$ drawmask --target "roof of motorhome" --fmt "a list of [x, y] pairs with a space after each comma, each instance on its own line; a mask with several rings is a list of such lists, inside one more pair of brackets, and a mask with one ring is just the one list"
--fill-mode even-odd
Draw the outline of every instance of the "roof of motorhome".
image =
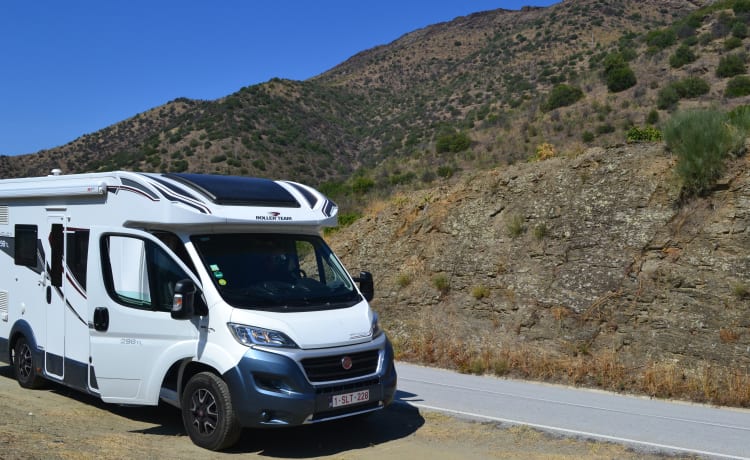
[[335, 225], [337, 206], [315, 189], [298, 183], [251, 177], [184, 173], [152, 173], [115, 171], [111, 172], [66, 175], [54, 174], [50, 176], [0, 180], [0, 199], [53, 198], [62, 200], [66, 197], [99, 196], [105, 197], [108, 193], [131, 192], [150, 201], [176, 204], [202, 214], [220, 218], [260, 221], [267, 223], [289, 221], [315, 223], [319, 225]]

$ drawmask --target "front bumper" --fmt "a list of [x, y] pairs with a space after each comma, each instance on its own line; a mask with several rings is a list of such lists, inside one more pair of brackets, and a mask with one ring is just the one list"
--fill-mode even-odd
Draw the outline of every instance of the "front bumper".
[[[225, 373], [223, 377], [229, 387], [236, 416], [243, 427], [289, 426], [326, 421], [381, 409], [389, 404], [394, 398], [397, 380], [391, 345], [384, 334], [371, 342], [350, 346], [316, 350], [287, 350], [263, 348], [250, 348], [237, 366]], [[354, 373], [355, 378], [346, 378], [347, 371], [339, 371], [332, 380], [312, 370], [309, 363], [321, 360], [334, 363], [351, 356], [368, 355], [373, 356], [377, 354], [377, 365]], [[370, 394], [367, 402], [349, 404], [339, 407], [333, 407], [333, 396], [361, 392], [365, 390]], [[356, 363], [351, 370], [357, 371]]]

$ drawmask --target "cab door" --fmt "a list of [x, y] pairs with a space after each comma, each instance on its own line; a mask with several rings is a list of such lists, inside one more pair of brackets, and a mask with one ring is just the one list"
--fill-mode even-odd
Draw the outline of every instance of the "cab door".
[[181, 261], [159, 241], [148, 233], [135, 230], [92, 228], [88, 260], [90, 355], [89, 387], [93, 391], [98, 391], [103, 401], [127, 404], [157, 404], [162, 380], [170, 366], [179, 360], [195, 356], [197, 349], [199, 318], [183, 320], [173, 319], [170, 313], [175, 282], [190, 278], [199, 286], [197, 279]]

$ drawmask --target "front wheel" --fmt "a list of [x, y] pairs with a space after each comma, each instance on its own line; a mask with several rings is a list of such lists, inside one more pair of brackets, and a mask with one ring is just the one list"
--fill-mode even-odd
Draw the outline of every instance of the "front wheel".
[[228, 387], [221, 378], [211, 372], [203, 372], [191, 377], [184, 389], [181, 404], [182, 419], [186, 430], [191, 439], [196, 445], [214, 451], [228, 448], [238, 440], [242, 429], [235, 416]]
[[13, 364], [17, 380], [21, 387], [33, 389], [40, 388], [44, 385], [44, 379], [38, 374], [33, 352], [26, 338], [21, 336], [15, 344], [13, 359]]

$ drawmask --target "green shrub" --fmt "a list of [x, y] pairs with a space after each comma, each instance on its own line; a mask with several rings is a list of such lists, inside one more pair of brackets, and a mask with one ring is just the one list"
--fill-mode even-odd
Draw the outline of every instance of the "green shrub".
[[637, 82], [635, 75], [622, 54], [618, 52], [607, 55], [603, 60], [603, 76], [608, 88], [612, 92], [619, 92], [634, 86]]
[[741, 39], [737, 37], [730, 37], [724, 40], [724, 49], [727, 50], [732, 50], [742, 46], [742, 39]]
[[670, 57], [669, 62], [671, 67], [675, 68], [679, 68], [687, 64], [694, 62], [697, 58], [696, 54], [692, 50], [689, 46], [683, 45], [678, 47], [674, 54]]
[[657, 96], [657, 108], [664, 110], [671, 110], [676, 106], [680, 99], [679, 93], [674, 85], [668, 85], [660, 90]]
[[509, 237], [515, 238], [521, 236], [525, 231], [524, 219], [523, 216], [517, 214], [510, 217], [510, 219], [507, 224], [507, 229]]
[[481, 285], [477, 285], [472, 288], [472, 295], [475, 299], [480, 300], [480, 299], [488, 297], [490, 294], [490, 290], [487, 286]]
[[371, 178], [361, 176], [353, 179], [351, 188], [354, 193], [360, 195], [364, 194], [370, 191], [374, 187], [375, 183]]
[[654, 110], [656, 109], [650, 111], [646, 118], [646, 123], [651, 125], [655, 125], [659, 120], [659, 114], [658, 110]]
[[676, 89], [681, 98], [694, 98], [708, 93], [710, 89], [710, 85], [704, 80], [698, 77], [687, 77], [676, 83]]
[[600, 125], [599, 124], [596, 128], [596, 133], [599, 135], [607, 134], [615, 132], [615, 127], [612, 125], [608, 123]]
[[627, 133], [627, 142], [658, 142], [662, 140], [662, 134], [659, 130], [652, 126], [648, 126], [644, 128], [633, 126]]
[[397, 278], [396, 283], [399, 288], [403, 288], [408, 286], [412, 281], [412, 276], [408, 273], [400, 273]]
[[646, 36], [646, 42], [649, 47], [655, 48], [659, 50], [666, 48], [676, 43], [677, 37], [676, 32], [671, 29], [665, 29], [663, 30], [656, 30], [649, 32]]
[[727, 84], [724, 95], [728, 98], [732, 98], [750, 95], [750, 78], [746, 75], [737, 75], [730, 80]]
[[738, 21], [733, 24], [731, 31], [732, 36], [741, 40], [742, 39], [747, 38], [748, 34], [748, 28], [746, 24], [742, 22]]
[[750, 12], [750, 0], [735, 0], [733, 7], [732, 7], [735, 14], [747, 13]]
[[580, 88], [571, 86], [566, 84], [559, 84], [554, 87], [550, 93], [546, 101], [542, 106], [542, 110], [546, 111], [550, 111], [556, 108], [572, 105], [584, 97], [584, 93]]
[[720, 60], [716, 71], [716, 75], [721, 78], [732, 77], [746, 72], [745, 56], [742, 54], [732, 54], [722, 57]]
[[750, 132], [750, 105], [743, 105], [736, 107], [728, 113], [728, 118], [731, 125], [740, 130], [740, 133], [746, 133]]
[[266, 166], [264, 161], [261, 159], [257, 159], [252, 161], [252, 165], [257, 169], [261, 171], [265, 171], [266, 170]]
[[467, 134], [462, 132], [452, 132], [448, 133], [445, 133], [439, 136], [436, 141], [436, 151], [439, 153], [444, 153], [448, 152], [457, 153], [467, 150], [471, 145], [471, 140]]
[[433, 286], [442, 294], [447, 293], [450, 289], [450, 283], [448, 277], [444, 273], [440, 273], [433, 276], [432, 281]]
[[444, 165], [437, 168], [437, 175], [440, 177], [447, 179], [451, 177], [455, 174], [456, 170], [456, 168], [452, 166], [446, 165]]
[[683, 197], [687, 197], [704, 194], [709, 191], [723, 172], [725, 159], [729, 154], [738, 150], [744, 138], [737, 129], [733, 129], [727, 122], [729, 118], [725, 114], [716, 110], [703, 109], [680, 112], [675, 114], [667, 123], [664, 129], [664, 137], [668, 148], [677, 155], [677, 162], [675, 170], [681, 181]]
[[710, 91], [710, 85], [705, 81], [698, 77], [687, 77], [683, 79], [672, 83], [661, 89], [657, 96], [657, 107], [660, 109], [670, 109], [674, 107], [680, 99], [687, 98], [694, 98], [705, 94]]
[[735, 282], [732, 286], [732, 290], [735, 297], [742, 299], [750, 296], [750, 289], [744, 284], [740, 282]]
[[590, 143], [591, 142], [595, 139], [595, 135], [592, 132], [588, 131], [584, 131], [582, 134], [582, 141], [586, 143]]

